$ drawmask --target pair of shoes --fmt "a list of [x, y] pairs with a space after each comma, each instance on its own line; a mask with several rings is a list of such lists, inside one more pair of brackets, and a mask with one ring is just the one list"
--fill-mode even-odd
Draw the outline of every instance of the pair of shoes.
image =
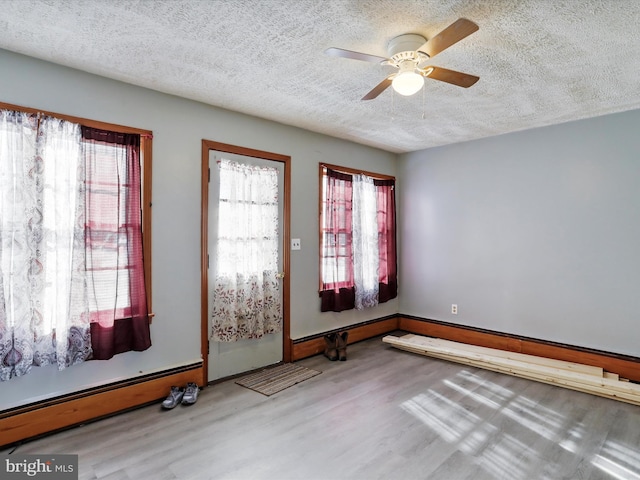
[[162, 403], [162, 407], [165, 409], [174, 409], [180, 402], [184, 405], [189, 405], [194, 404], [197, 400], [199, 389], [198, 385], [192, 382], [188, 382], [185, 388], [183, 388], [176, 386], [172, 386], [168, 396]]
[[324, 354], [330, 361], [334, 361], [338, 360], [343, 361], [347, 360], [346, 350], [348, 337], [348, 332], [344, 331], [345, 332], [333, 333], [324, 336], [325, 346]]

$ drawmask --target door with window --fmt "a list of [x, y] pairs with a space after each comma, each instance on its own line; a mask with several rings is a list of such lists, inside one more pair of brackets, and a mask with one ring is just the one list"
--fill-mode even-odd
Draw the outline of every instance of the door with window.
[[268, 152], [257, 152], [228, 145], [209, 150], [208, 169], [207, 258], [207, 357], [208, 382], [284, 361], [285, 329], [288, 333], [288, 296], [284, 293], [288, 288], [286, 253], [285, 224], [285, 175], [287, 163], [278, 159], [270, 159]]

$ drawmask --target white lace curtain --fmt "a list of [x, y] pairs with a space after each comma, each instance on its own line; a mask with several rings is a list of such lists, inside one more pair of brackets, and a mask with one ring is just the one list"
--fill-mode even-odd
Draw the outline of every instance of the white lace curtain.
[[355, 288], [355, 309], [361, 309], [376, 306], [378, 302], [379, 284], [379, 241], [377, 215], [377, 207], [376, 190], [373, 178], [361, 174], [353, 176], [353, 202], [352, 206], [353, 246], [353, 251], [358, 253], [353, 255], [354, 280]]
[[218, 207], [218, 232], [213, 289], [212, 329], [211, 338], [217, 341], [233, 341], [256, 338], [280, 331], [282, 327], [281, 285], [278, 276], [278, 175], [276, 169], [248, 165], [223, 159], [219, 162], [220, 176]]
[[0, 109], [0, 381], [28, 373], [33, 365], [57, 364], [60, 369], [83, 361], [91, 355], [87, 294], [83, 275], [73, 275], [84, 270], [84, 205], [80, 126], [65, 120]]

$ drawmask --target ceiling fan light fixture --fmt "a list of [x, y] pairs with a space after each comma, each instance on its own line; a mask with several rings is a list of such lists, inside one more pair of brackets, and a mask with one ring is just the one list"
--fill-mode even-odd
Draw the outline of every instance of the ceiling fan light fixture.
[[411, 96], [418, 92], [424, 85], [424, 77], [414, 71], [402, 71], [393, 79], [392, 84], [393, 89], [399, 94], [405, 96]]
[[352, 51], [334, 47], [329, 48], [325, 51], [328, 55], [365, 61], [398, 68], [399, 72], [389, 75], [362, 97], [363, 101], [375, 99], [390, 86], [399, 94], [405, 96], [412, 96], [424, 87], [424, 77], [462, 87], [467, 88], [473, 85], [478, 81], [479, 77], [443, 68], [426, 65], [427, 61], [478, 30], [478, 25], [466, 18], [460, 18], [439, 33], [427, 40], [423, 36], [416, 34], [403, 34], [391, 39], [388, 44], [389, 58]]

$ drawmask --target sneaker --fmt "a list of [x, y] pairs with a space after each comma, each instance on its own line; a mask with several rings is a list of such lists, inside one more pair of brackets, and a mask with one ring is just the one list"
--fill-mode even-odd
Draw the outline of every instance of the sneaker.
[[185, 393], [184, 389], [176, 386], [172, 386], [170, 390], [169, 394], [166, 399], [162, 403], [162, 407], [166, 409], [173, 409], [177, 404], [181, 402]]
[[188, 405], [196, 403], [199, 391], [199, 388], [197, 384], [192, 382], [188, 382], [186, 386], [185, 392], [181, 403], [184, 405]]

